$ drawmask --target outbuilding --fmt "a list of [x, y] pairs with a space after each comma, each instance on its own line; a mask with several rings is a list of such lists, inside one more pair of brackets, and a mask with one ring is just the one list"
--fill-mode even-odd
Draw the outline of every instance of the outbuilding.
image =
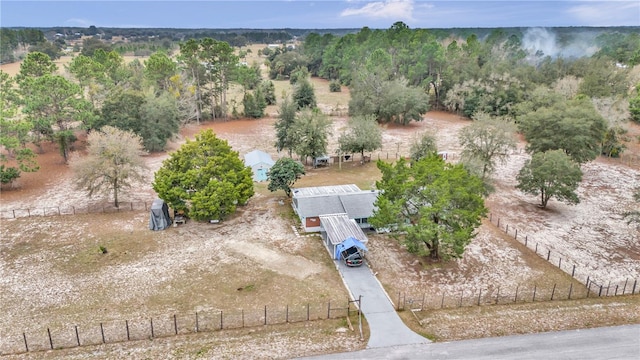
[[159, 230], [163, 230], [170, 226], [172, 222], [169, 213], [168, 206], [163, 200], [158, 198], [154, 200], [151, 206], [149, 224], [149, 229], [155, 231]]
[[253, 174], [253, 181], [259, 182], [266, 181], [268, 172], [275, 163], [274, 161], [268, 153], [258, 150], [254, 150], [244, 155], [244, 162], [246, 166], [251, 167]]

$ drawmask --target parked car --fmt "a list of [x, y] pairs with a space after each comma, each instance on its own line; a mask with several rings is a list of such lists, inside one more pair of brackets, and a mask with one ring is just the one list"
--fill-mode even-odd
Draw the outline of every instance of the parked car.
[[363, 257], [361, 253], [357, 247], [353, 246], [347, 249], [346, 249], [341, 252], [341, 257], [346, 265], [350, 267], [357, 267], [363, 265]]

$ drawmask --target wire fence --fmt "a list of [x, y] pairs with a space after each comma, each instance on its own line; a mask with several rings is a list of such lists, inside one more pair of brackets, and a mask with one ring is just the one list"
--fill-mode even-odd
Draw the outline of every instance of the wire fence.
[[14, 209], [6, 210], [0, 210], [0, 219], [11, 219], [27, 217], [50, 216], [75, 215], [78, 214], [105, 213], [112, 213], [132, 211], [149, 211], [152, 202], [121, 202], [117, 208], [112, 204], [98, 204], [78, 206], [64, 206], [66, 205], [35, 208]]
[[417, 311], [476, 306], [550, 301], [580, 299], [592, 297], [630, 295], [640, 293], [640, 285], [637, 280], [625, 282], [623, 287], [606, 287], [606, 294], [602, 286], [597, 286], [591, 283], [592, 287], [572, 283], [561, 285], [556, 284], [548, 287], [540, 287], [536, 285], [528, 286], [518, 286], [508, 289], [502, 288], [467, 290], [463, 290], [458, 293], [453, 292], [436, 294], [425, 291], [421, 294], [410, 294], [399, 292], [397, 295], [396, 310], [412, 310]]
[[358, 311], [359, 307], [352, 306], [353, 301], [346, 300], [338, 302], [331, 301], [296, 305], [267, 306], [251, 309], [198, 311], [190, 314], [167, 314], [153, 317], [122, 320], [113, 320], [88, 324], [71, 324], [49, 327], [17, 333], [0, 341], [0, 355], [50, 350], [111, 343], [167, 337], [187, 334], [245, 328], [269, 325], [296, 323], [349, 317], [352, 311]]
[[559, 252], [551, 249], [537, 242], [533, 239], [519, 231], [516, 227], [511, 226], [503, 221], [499, 217], [489, 214], [489, 221], [502, 231], [524, 245], [527, 249], [532, 250], [539, 256], [546, 260], [583, 284], [589, 291], [595, 293], [599, 296], [618, 296], [621, 289], [623, 294], [629, 285], [633, 283], [633, 291], [631, 294], [635, 293], [637, 280], [635, 274], [624, 281], [618, 281], [614, 282], [601, 279], [597, 279], [589, 274], [586, 268], [580, 266]]

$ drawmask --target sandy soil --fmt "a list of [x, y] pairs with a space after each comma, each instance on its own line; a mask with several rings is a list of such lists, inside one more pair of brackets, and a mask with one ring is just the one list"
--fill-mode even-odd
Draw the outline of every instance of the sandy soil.
[[[17, 313], [11, 323], [34, 322], [44, 326], [49, 320], [38, 315], [50, 308], [71, 303], [86, 290], [101, 282], [124, 286], [128, 292], [104, 294], [113, 301], [104, 310], [125, 302], [132, 314], [136, 311], [143, 315], [153, 311], [165, 312], [175, 309], [170, 299], [159, 302], [158, 308], [148, 309], [134, 299], [149, 292], [169, 294], [177, 289], [171, 281], [172, 272], [180, 268], [194, 268], [207, 262], [213, 275], [240, 254], [219, 250], [231, 244], [251, 245], [255, 250], [246, 256], [249, 261], [267, 270], [303, 284], [313, 282], [323, 265], [303, 253], [319, 251], [313, 246], [295, 240], [291, 220], [277, 211], [282, 196], [269, 194], [263, 187], [242, 214], [241, 228], [229, 227], [221, 229], [217, 237], [203, 237], [205, 224], [183, 229], [179, 234], [181, 241], [176, 243], [160, 242], [153, 254], [160, 257], [164, 266], [157, 265], [155, 258], [134, 259], [115, 274], [79, 276], [80, 282], [64, 283], [70, 279], [52, 276], [47, 263], [48, 250], [31, 251], [25, 247], [25, 254], [14, 260], [0, 255], [0, 286], [5, 300], [20, 304], [20, 299], [30, 298], [12, 310]], [[498, 217], [524, 235], [559, 254], [567, 261], [579, 265], [579, 270], [600, 282], [618, 282], [640, 278], [640, 249], [638, 228], [627, 225], [619, 213], [633, 207], [631, 189], [640, 183], [640, 172], [637, 166], [603, 158], [584, 166], [584, 181], [580, 188], [581, 204], [570, 207], [553, 200], [546, 211], [536, 207], [537, 199], [522, 194], [514, 188], [515, 175], [527, 157], [520, 149], [495, 174], [497, 191], [486, 200], [493, 218]], [[435, 294], [512, 289], [520, 285], [570, 283], [571, 279], [552, 270], [553, 266], [523, 247], [486, 221], [462, 259], [445, 264], [429, 264], [408, 254], [388, 236], [371, 235], [369, 261], [394, 300], [399, 292]], [[35, 221], [7, 220], [13, 209], [67, 206], [109, 205], [109, 199], [89, 198], [74, 189], [71, 173], [53, 146], [49, 145], [38, 159], [42, 168], [38, 173], [24, 174], [12, 189], [5, 189], [0, 193], [3, 241], [21, 245], [21, 240], [41, 234], [68, 239], [88, 231], [91, 221], [80, 217], [64, 228], [50, 224], [53, 220], [46, 218]], [[439, 112], [429, 112], [423, 121], [406, 127], [391, 125], [384, 127], [384, 147], [371, 158], [391, 159], [408, 154], [411, 141], [420, 134], [428, 131], [436, 134], [439, 148], [450, 152], [455, 162], [460, 151], [456, 134], [470, 122], [455, 115]], [[255, 120], [242, 120], [189, 126], [170, 146], [171, 151], [203, 128], [210, 128], [242, 155], [254, 149], [260, 149], [280, 157], [274, 150], [273, 118]], [[148, 183], [138, 185], [122, 197], [121, 201], [150, 202], [156, 196]], [[146, 213], [138, 213], [119, 222], [117, 226], [139, 231], [145, 227]], [[334, 131], [330, 139], [330, 154], [336, 149], [339, 131], [346, 126], [346, 118], [332, 118]], [[55, 321], [67, 324], [97, 308], [82, 309], [68, 306], [68, 316]], [[308, 177], [330, 181], [337, 168], [308, 170]], [[168, 155], [164, 153], [146, 156], [150, 177]], [[196, 296], [183, 309], [193, 309], [206, 303], [204, 298]], [[318, 293], [320, 288], [335, 280], [324, 279], [307, 291]], [[248, 284], [238, 280], [233, 286], [240, 287]], [[301, 261], [294, 266], [289, 261], [293, 257]], [[208, 253], [221, 254], [214, 258], [206, 257]], [[281, 249], [290, 249], [284, 258]], [[98, 321], [100, 313], [95, 313], [92, 318]], [[361, 181], [356, 175], [351, 182]], [[213, 239], [226, 239], [221, 244]], [[8, 226], [23, 221], [20, 226]], [[51, 287], [55, 283], [68, 285]], [[363, 166], [375, 167], [373, 163]]]

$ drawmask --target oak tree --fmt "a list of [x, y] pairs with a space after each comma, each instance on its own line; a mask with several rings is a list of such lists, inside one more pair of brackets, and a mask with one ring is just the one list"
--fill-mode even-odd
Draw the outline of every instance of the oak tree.
[[299, 162], [288, 157], [284, 157], [277, 160], [273, 166], [270, 169], [267, 175], [269, 183], [268, 184], [268, 190], [272, 192], [282, 189], [289, 198], [291, 195], [291, 186], [305, 174], [304, 166]]
[[222, 220], [235, 212], [238, 205], [244, 205], [254, 193], [251, 168], [244, 165], [237, 151], [233, 151], [226, 140], [218, 139], [210, 129], [197, 134], [194, 140], [189, 140], [176, 151], [170, 154], [169, 158], [163, 161], [162, 167], [156, 172], [153, 187], [154, 191], [172, 208], [177, 211], [184, 211], [185, 215], [197, 220]]
[[338, 139], [339, 146], [342, 153], [360, 153], [363, 161], [364, 159], [364, 151], [370, 152], [382, 147], [382, 132], [373, 115], [369, 115], [367, 116], [358, 116], [350, 118], [348, 122], [348, 127], [344, 133]]
[[536, 153], [560, 149], [580, 164], [593, 160], [601, 153], [600, 145], [607, 127], [606, 122], [588, 99], [578, 98], [573, 100], [558, 102], [549, 107], [542, 107], [523, 115], [518, 118], [520, 130], [528, 141], [527, 150], [532, 153]]
[[380, 192], [375, 204], [377, 208], [369, 221], [375, 228], [387, 228], [392, 226], [398, 230], [397, 236], [410, 252], [436, 260], [444, 260], [461, 257], [466, 247], [475, 236], [475, 230], [481, 225], [481, 220], [487, 213], [483, 197], [484, 187], [480, 178], [471, 174], [460, 164], [445, 163], [441, 157], [434, 154], [409, 164], [402, 158], [394, 164], [378, 161], [378, 167], [382, 173], [382, 179], [375, 183]]
[[580, 202], [576, 191], [582, 179], [582, 172], [579, 165], [561, 150], [550, 150], [545, 152], [534, 153], [531, 159], [526, 161], [523, 167], [517, 175], [517, 188], [527, 194], [540, 196], [540, 206], [545, 209], [548, 203], [551, 198], [555, 198], [560, 201], [570, 204], [576, 204]]

